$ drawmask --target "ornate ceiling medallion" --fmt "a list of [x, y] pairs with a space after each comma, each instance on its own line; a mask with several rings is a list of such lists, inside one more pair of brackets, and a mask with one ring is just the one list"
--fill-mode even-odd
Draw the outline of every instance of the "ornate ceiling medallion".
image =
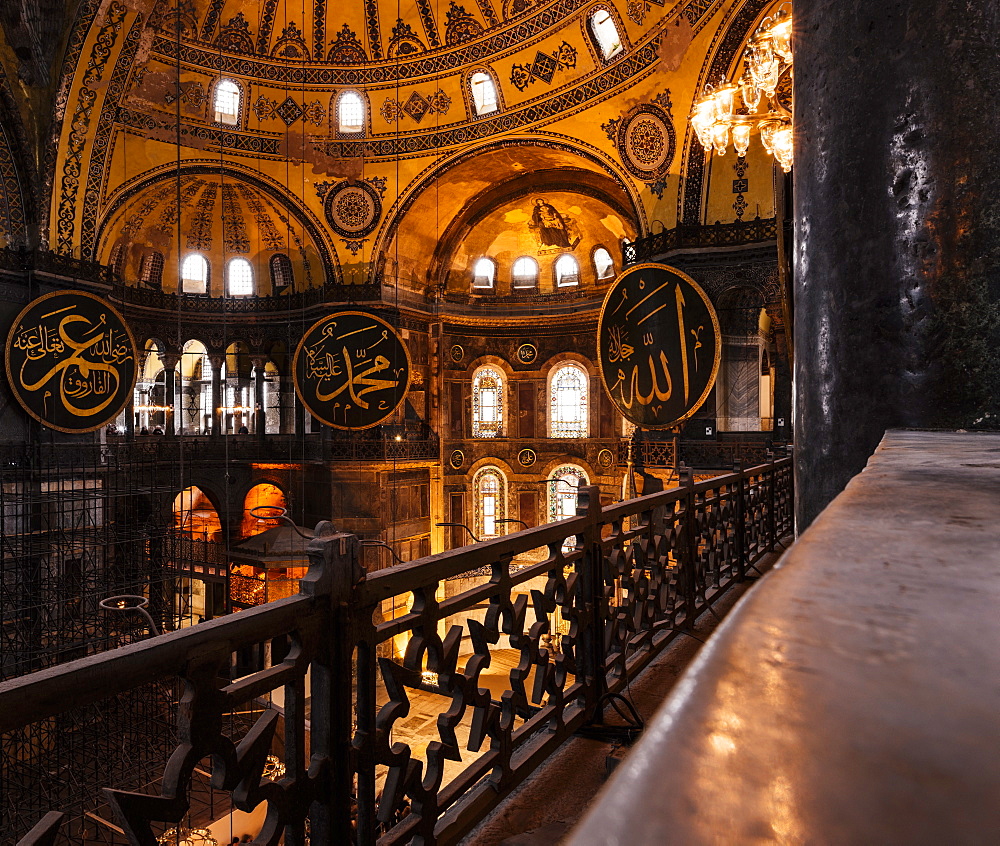
[[618, 125], [616, 143], [623, 163], [632, 174], [643, 180], [655, 179], [666, 174], [673, 160], [676, 148], [675, 133], [670, 115], [657, 104], [643, 104], [630, 111]]
[[368, 235], [376, 228], [382, 212], [381, 200], [377, 191], [366, 182], [349, 180], [339, 184], [326, 192], [324, 209], [327, 221], [336, 233], [344, 238], [357, 239]]

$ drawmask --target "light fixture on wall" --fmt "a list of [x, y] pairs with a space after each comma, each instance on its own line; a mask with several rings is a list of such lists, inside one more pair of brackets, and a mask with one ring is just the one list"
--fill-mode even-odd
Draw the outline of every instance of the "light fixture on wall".
[[196, 828], [192, 829], [179, 827], [164, 832], [157, 840], [158, 846], [218, 846], [218, 841], [213, 837], [208, 829]]
[[766, 150], [776, 159], [786, 174], [791, 169], [793, 160], [791, 84], [793, 55], [791, 45], [792, 21], [790, 4], [783, 4], [774, 15], [765, 19], [752, 37], [744, 55], [745, 70], [739, 82], [725, 82], [716, 86], [706, 85], [703, 95], [696, 100], [691, 117], [691, 124], [699, 141], [707, 152], [725, 155], [731, 141], [738, 156], [745, 156], [749, 147], [751, 133], [756, 129]]

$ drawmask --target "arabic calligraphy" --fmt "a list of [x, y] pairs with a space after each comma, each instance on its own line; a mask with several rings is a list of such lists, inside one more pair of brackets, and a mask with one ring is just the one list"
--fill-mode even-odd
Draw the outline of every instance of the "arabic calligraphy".
[[113, 421], [131, 398], [137, 373], [137, 355], [134, 339], [122, 316], [108, 303], [99, 297], [80, 291], [59, 291], [37, 298], [23, 310], [12, 325], [6, 344], [6, 366], [9, 383], [20, 404], [33, 418], [58, 431], [80, 433], [96, 430]]
[[362, 312], [340, 312], [321, 319], [308, 330], [297, 348], [294, 363], [296, 389], [301, 400], [313, 416], [333, 428], [354, 430], [370, 428], [386, 420], [404, 399], [410, 380], [410, 365], [407, 350], [393, 328], [379, 317]]
[[599, 362], [606, 391], [624, 417], [637, 425], [647, 428], [667, 428], [675, 426], [694, 413], [706, 399], [714, 383], [721, 355], [721, 338], [715, 311], [703, 290], [689, 277], [669, 266], [649, 263], [630, 267], [618, 280], [606, 296], [598, 327]]

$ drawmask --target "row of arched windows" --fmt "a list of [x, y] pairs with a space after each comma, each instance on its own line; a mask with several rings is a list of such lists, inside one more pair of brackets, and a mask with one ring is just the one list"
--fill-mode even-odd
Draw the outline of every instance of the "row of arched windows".
[[[584, 367], [572, 362], [558, 364], [550, 373], [548, 381], [548, 433], [551, 438], [585, 438], [589, 436], [589, 377]], [[479, 438], [494, 438], [503, 436], [505, 411], [504, 404], [505, 387], [503, 373], [496, 366], [484, 365], [474, 372], [472, 382], [472, 436]]]
[[[199, 253], [189, 253], [182, 262], [180, 292], [187, 294], [207, 294], [209, 289], [211, 265], [205, 256]], [[226, 292], [228, 296], [239, 297], [254, 296], [257, 292], [253, 265], [247, 258], [236, 257], [229, 260], [225, 266]], [[269, 260], [270, 279], [273, 293], [279, 293], [293, 284], [293, 269], [289, 257], [284, 254], [275, 254]], [[161, 288], [164, 263], [163, 253], [153, 251], [143, 256], [140, 267], [139, 282], [146, 287]], [[118, 256], [112, 255], [112, 267], [118, 268]]]
[[[595, 6], [587, 17], [587, 29], [597, 51], [604, 61], [608, 62], [617, 58], [624, 52], [623, 41], [617, 25], [608, 7]], [[495, 113], [500, 109], [499, 87], [496, 76], [491, 69], [482, 68], [472, 71], [467, 78], [468, 93], [474, 116], [480, 117]], [[227, 126], [236, 126], [240, 125], [243, 98], [241, 83], [229, 78], [222, 78], [216, 83], [212, 102], [215, 122]], [[361, 91], [348, 90], [340, 93], [336, 101], [336, 126], [339, 134], [363, 136], [365, 129], [366, 105]]]
[[[537, 261], [529, 256], [522, 256], [514, 261], [511, 271], [511, 285], [513, 290], [532, 290], [537, 288], [539, 283], [539, 266]], [[574, 255], [566, 253], [559, 256], [553, 264], [554, 282], [556, 287], [572, 287], [580, 284], [580, 265]], [[472, 287], [478, 289], [494, 289], [496, 285], [498, 264], [490, 257], [481, 257], [474, 263]], [[599, 246], [594, 252], [592, 257], [596, 279], [601, 280], [613, 278], [615, 274], [614, 262], [608, 250]]]
[[[476, 536], [483, 540], [496, 537], [504, 533], [502, 529], [507, 520], [507, 479], [502, 469], [494, 465], [488, 465], [478, 470], [473, 478], [473, 489]], [[555, 468], [546, 479], [546, 516], [550, 522], [575, 516], [577, 508], [579, 487], [590, 483], [585, 471], [576, 465], [568, 464]], [[535, 515], [530, 515], [533, 523]]]

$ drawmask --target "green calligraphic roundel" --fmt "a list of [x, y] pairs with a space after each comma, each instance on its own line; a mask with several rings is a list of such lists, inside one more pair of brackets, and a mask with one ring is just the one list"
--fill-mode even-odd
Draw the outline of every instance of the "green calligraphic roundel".
[[293, 366], [296, 390], [300, 399], [313, 416], [331, 427], [348, 430], [366, 429], [384, 422], [405, 398], [410, 380], [410, 362], [407, 350], [394, 328], [380, 318], [364, 312], [348, 311], [332, 314], [316, 322], [306, 333], [297, 348]]
[[598, 326], [598, 359], [604, 386], [613, 403], [625, 418], [642, 428], [659, 429], [676, 426], [689, 417], [704, 403], [715, 381], [721, 357], [721, 336], [715, 311], [705, 292], [687, 275], [669, 266], [649, 263], [630, 267], [620, 275], [605, 298]]
[[132, 397], [137, 374], [137, 352], [133, 335], [119, 312], [101, 297], [80, 291], [58, 291], [33, 300], [16, 318], [8, 334], [5, 355], [7, 377], [13, 394], [28, 414], [48, 427], [62, 432], [82, 433], [96, 430], [113, 422]]

